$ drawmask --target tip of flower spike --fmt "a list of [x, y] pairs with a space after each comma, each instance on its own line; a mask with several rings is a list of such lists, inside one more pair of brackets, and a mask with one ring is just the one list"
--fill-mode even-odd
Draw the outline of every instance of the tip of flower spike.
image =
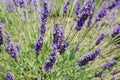
[[13, 73], [9, 72], [7, 72], [6, 76], [6, 80], [14, 80], [15, 78]]

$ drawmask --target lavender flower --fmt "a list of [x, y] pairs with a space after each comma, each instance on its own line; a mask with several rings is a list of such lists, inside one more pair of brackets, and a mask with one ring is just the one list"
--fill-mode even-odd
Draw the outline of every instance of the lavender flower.
[[9, 12], [13, 12], [14, 10], [13, 4], [9, 1], [11, 0], [6, 0], [6, 10]]
[[27, 4], [27, 5], [31, 3], [32, 0], [26, 0]]
[[21, 7], [25, 7], [25, 1], [23, 0], [19, 0], [19, 6]]
[[70, 2], [72, 0], [67, 0], [67, 2], [64, 7], [64, 13], [68, 13], [67, 12], [69, 8]]
[[39, 5], [37, 0], [32, 0], [33, 2], [34, 7], [37, 8], [38, 6]]
[[70, 42], [67, 42], [61, 47], [60, 51], [59, 49], [60, 54], [62, 54], [68, 49]]
[[4, 31], [2, 26], [0, 24], [0, 47], [4, 42]]
[[53, 31], [53, 45], [54, 43], [57, 47], [57, 49], [61, 49], [64, 44], [65, 40], [65, 37], [63, 33], [63, 28], [60, 27], [59, 24], [56, 24], [56, 25]]
[[19, 0], [13, 0], [15, 6], [19, 6]]
[[92, 18], [92, 16], [94, 12], [95, 6], [94, 5], [94, 1], [89, 0], [88, 3], [87, 1], [83, 8], [82, 13], [84, 14], [82, 14], [77, 22], [77, 24], [75, 28], [77, 31], [80, 31], [85, 23], [85, 21], [89, 18], [87, 17], [91, 16], [90, 19], [89, 24]]
[[120, 70], [117, 70], [113, 72], [112, 75], [115, 75], [120, 73]]
[[102, 42], [106, 35], [105, 31], [100, 37], [101, 38], [98, 38], [97, 42], [96, 40], [96, 45], [99, 45], [101, 42], [101, 40]]
[[53, 46], [53, 50], [54, 48], [53, 53], [50, 54], [50, 58], [49, 61], [46, 62], [44, 67], [44, 71], [49, 74], [51, 73], [55, 63], [57, 62], [59, 56], [59, 52], [58, 52], [56, 47], [55, 46], [54, 44]]
[[41, 34], [43, 34], [44, 35], [46, 31], [46, 25], [44, 24], [42, 24], [40, 28], [41, 28], [40, 31], [41, 29]]
[[39, 39], [36, 43], [35, 48], [36, 55], [39, 55], [39, 53], [42, 49], [43, 44], [44, 42], [43, 35], [41, 35]]
[[120, 24], [117, 24], [118, 27], [116, 28], [115, 29], [112, 35], [112, 37], [114, 37], [120, 34]]
[[11, 38], [10, 33], [7, 33], [6, 37], [7, 41], [7, 45], [8, 44], [11, 42]]
[[108, 6], [107, 9], [111, 10], [115, 8], [120, 7], [120, 0], [114, 0], [111, 5]]
[[107, 14], [107, 9], [106, 8], [102, 8], [104, 9], [100, 10], [96, 18], [96, 21], [101, 21]]
[[101, 48], [100, 48], [93, 53], [89, 53], [84, 57], [79, 60], [78, 65], [80, 67], [82, 67], [87, 64], [91, 61], [95, 60], [99, 55], [101, 51]]
[[96, 76], [93, 77], [99, 78], [103, 78], [105, 75], [104, 76], [103, 72], [100, 72], [94, 75]]
[[80, 10], [82, 1], [81, 0], [77, 2], [77, 7], [75, 11], [76, 15], [78, 15], [80, 13], [81, 9]]
[[18, 53], [17, 48], [14, 48], [14, 46], [13, 42], [10, 42], [8, 45], [8, 52], [16, 61], [18, 58]]
[[112, 60], [108, 62], [102, 66], [103, 71], [104, 70], [108, 70], [112, 69], [115, 64], [116, 64], [116, 60]]
[[6, 80], [14, 80], [15, 78], [13, 73], [9, 72], [7, 72], [6, 76]]
[[45, 61], [44, 71], [49, 74], [51, 73], [54, 66], [52, 62], [51, 64], [51, 61], [47, 61], [46, 63]]
[[20, 44], [18, 43], [16, 43], [16, 48], [19, 53], [23, 52], [22, 51], [20, 47]]

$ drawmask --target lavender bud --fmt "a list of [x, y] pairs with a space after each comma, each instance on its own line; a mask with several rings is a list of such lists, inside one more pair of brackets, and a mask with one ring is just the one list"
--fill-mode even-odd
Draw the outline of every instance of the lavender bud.
[[104, 76], [103, 72], [100, 72], [94, 75], [96, 76], [93, 77], [99, 78], [103, 78], [105, 75]]
[[11, 41], [11, 37], [10, 33], [7, 33], [6, 37], [7, 43], [8, 45]]
[[80, 10], [82, 1], [81, 0], [77, 2], [77, 7], [75, 11], [76, 15], [78, 15], [80, 13], [81, 9]]
[[70, 42], [66, 42], [62, 47], [59, 52], [61, 53], [59, 54], [62, 54], [68, 49]]
[[34, 48], [35, 48], [36, 55], [39, 55], [39, 53], [42, 49], [44, 41], [43, 36], [42, 34], [39, 39], [40, 40], [37, 40], [36, 44]]
[[73, 54], [77, 54], [75, 53], [80, 50], [80, 46], [79, 44], [73, 52]]
[[96, 40], [96, 45], [98, 45], [102, 42], [106, 35], [105, 31], [100, 37], [101, 38], [98, 38], [97, 42]]
[[100, 10], [96, 18], [96, 21], [101, 21], [107, 14], [107, 9], [106, 8], [102, 8], [104, 9]]
[[11, 4], [10, 0], [6, 0], [6, 10], [9, 12], [13, 12], [14, 8], [12, 2]]
[[9, 72], [7, 72], [6, 76], [6, 80], [14, 80], [15, 78], [13, 73]]
[[20, 44], [18, 43], [16, 43], [16, 48], [19, 53], [23, 52], [22, 51], [20, 47]]
[[115, 28], [113, 34], [112, 32], [112, 37], [114, 37], [120, 34], [120, 24], [117, 24], [118, 27]]
[[18, 58], [18, 53], [17, 48], [14, 48], [14, 46], [13, 42], [10, 42], [8, 45], [8, 52], [16, 61]]
[[67, 2], [64, 7], [64, 13], [68, 13], [67, 12], [69, 8], [70, 2], [72, 0], [67, 0]]
[[15, 6], [19, 6], [19, 0], [13, 0]]
[[46, 31], [46, 25], [44, 24], [42, 24], [40, 28], [41, 28], [40, 31], [41, 29], [41, 34], [43, 34], [44, 35]]
[[79, 60], [78, 65], [80, 67], [82, 67], [87, 64], [91, 61], [95, 60], [99, 55], [101, 51], [101, 48], [100, 48], [93, 53], [89, 53], [84, 57]]
[[37, 0], [33, 0], [33, 4], [36, 9], [38, 6], [39, 5]]
[[114, 60], [112, 60], [108, 62], [102, 66], [102, 69], [105, 70], [109, 70], [113, 68], [113, 67], [116, 63], [116, 61]]
[[0, 47], [4, 42], [4, 31], [2, 26], [0, 24]]
[[44, 71], [49, 74], [51, 73], [54, 66], [52, 62], [51, 64], [51, 61], [47, 61], [46, 63], [45, 61]]
[[25, 7], [25, 3], [24, 0], [19, 0], [19, 3], [20, 7]]

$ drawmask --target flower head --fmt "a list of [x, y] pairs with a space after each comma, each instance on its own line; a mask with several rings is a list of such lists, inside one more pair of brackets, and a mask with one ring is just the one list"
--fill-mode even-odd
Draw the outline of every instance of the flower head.
[[13, 73], [9, 72], [6, 74], [6, 80], [14, 80], [15, 78]]
[[67, 2], [64, 7], [64, 13], [68, 13], [67, 12], [69, 8], [70, 2], [72, 0], [67, 0]]
[[97, 45], [99, 45], [101, 42], [101, 40], [102, 42], [106, 35], [105, 31], [100, 37], [100, 38], [97, 39], [96, 44]]

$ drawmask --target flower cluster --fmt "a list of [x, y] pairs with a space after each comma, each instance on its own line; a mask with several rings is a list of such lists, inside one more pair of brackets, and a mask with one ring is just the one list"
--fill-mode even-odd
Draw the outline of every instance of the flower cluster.
[[94, 5], [94, 1], [90, 0], [87, 2], [86, 3], [83, 7], [82, 12], [82, 13], [78, 21], [77, 20], [77, 24], [75, 28], [77, 31], [80, 31], [88, 18], [89, 18], [88, 24], [90, 24], [88, 26], [92, 25], [91, 24], [92, 17], [94, 13], [95, 6]]
[[80, 59], [78, 63], [78, 66], [81, 67], [82, 67], [87, 64], [91, 61], [94, 61], [99, 55], [101, 51], [101, 48], [100, 48], [93, 53], [88, 53], [85, 57], [81, 58]]
[[101, 40], [102, 42], [106, 35], [105, 31], [100, 37], [101, 38], [98, 38], [97, 42], [96, 40], [96, 45], [99, 45], [101, 42]]
[[64, 7], [64, 13], [67, 13], [69, 8], [70, 2], [72, 0], [67, 0], [67, 2]]
[[14, 80], [15, 78], [13, 73], [9, 72], [7, 72], [6, 76], [6, 80]]

